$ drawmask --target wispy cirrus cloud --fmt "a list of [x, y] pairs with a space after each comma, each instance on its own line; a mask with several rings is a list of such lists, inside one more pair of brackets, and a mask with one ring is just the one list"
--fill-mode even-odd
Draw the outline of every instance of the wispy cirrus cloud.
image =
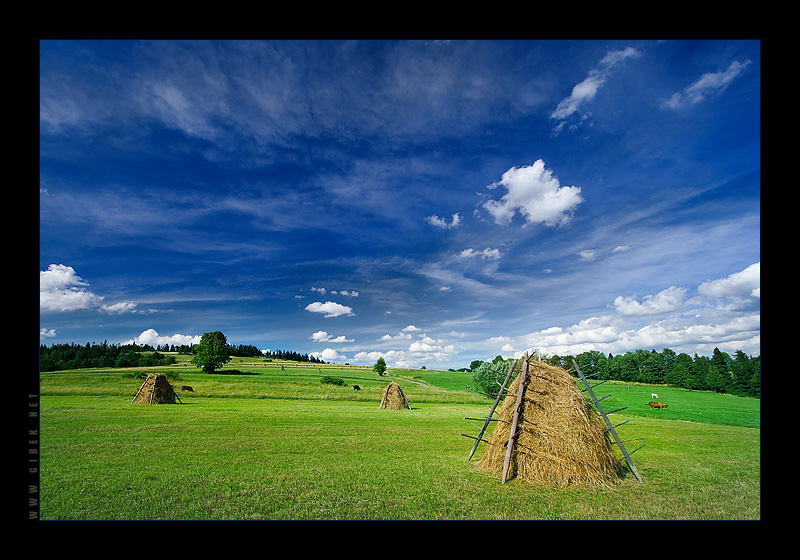
[[725, 69], [704, 74], [681, 92], [677, 92], [661, 104], [663, 108], [676, 110], [699, 103], [712, 96], [722, 93], [734, 79], [741, 75], [751, 62], [749, 59], [742, 62], [734, 61]]
[[561, 100], [557, 106], [550, 115], [550, 119], [558, 121], [553, 131], [556, 133], [560, 132], [566, 124], [568, 118], [580, 111], [582, 106], [592, 101], [600, 89], [610, 77], [613, 68], [628, 58], [640, 56], [640, 52], [632, 46], [624, 49], [611, 51], [602, 59], [597, 67], [589, 71], [585, 79], [574, 86], [569, 96]]

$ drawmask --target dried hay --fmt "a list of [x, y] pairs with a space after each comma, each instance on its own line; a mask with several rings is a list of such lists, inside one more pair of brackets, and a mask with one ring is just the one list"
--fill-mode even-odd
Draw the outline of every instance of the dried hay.
[[141, 404], [175, 404], [177, 396], [165, 375], [157, 373], [150, 373], [147, 378], [140, 388], [139, 391], [132, 401]]
[[383, 392], [381, 402], [379, 408], [383, 409], [400, 410], [411, 409], [407, 399], [404, 394], [400, 385], [394, 382], [390, 382]]
[[[524, 395], [507, 478], [515, 477], [533, 484], [553, 487], [601, 485], [609, 485], [620, 477], [621, 470], [613, 451], [605, 423], [578, 387], [573, 377], [563, 369], [530, 359]], [[511, 384], [497, 415], [499, 420], [493, 430], [484, 456], [478, 463], [481, 468], [502, 476], [510, 429], [517, 398], [520, 374]]]

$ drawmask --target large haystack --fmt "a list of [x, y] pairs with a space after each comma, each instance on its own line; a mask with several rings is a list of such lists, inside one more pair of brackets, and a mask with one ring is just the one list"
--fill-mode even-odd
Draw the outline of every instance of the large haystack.
[[[607, 485], [618, 479], [621, 471], [614, 454], [604, 421], [578, 387], [572, 376], [563, 369], [530, 359], [524, 393], [506, 479], [514, 477], [534, 484], [563, 487], [569, 484], [582, 485]], [[478, 465], [502, 477], [512, 420], [517, 401], [521, 374], [509, 386], [508, 394], [502, 404], [484, 456]]]
[[141, 404], [174, 404], [178, 398], [165, 375], [157, 373], [150, 373], [140, 388], [137, 394], [131, 402], [135, 402]]
[[407, 399], [404, 394], [400, 385], [394, 382], [390, 382], [383, 392], [379, 409], [403, 410], [411, 409]]

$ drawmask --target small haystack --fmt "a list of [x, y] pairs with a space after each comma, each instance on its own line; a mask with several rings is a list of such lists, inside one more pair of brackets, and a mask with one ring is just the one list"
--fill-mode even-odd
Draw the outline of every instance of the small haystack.
[[[513, 477], [538, 485], [562, 487], [569, 485], [608, 485], [619, 478], [621, 471], [614, 454], [604, 421], [578, 387], [571, 375], [564, 369], [531, 359], [528, 363], [528, 370], [522, 402], [507, 475], [508, 480]], [[514, 411], [516, 407], [521, 374], [511, 384], [499, 411], [484, 457], [480, 460], [479, 465], [490, 472], [502, 476]]]
[[402, 410], [411, 409], [407, 399], [404, 394], [400, 385], [394, 382], [391, 382], [383, 391], [381, 403], [379, 408], [381, 409]]
[[131, 402], [135, 402], [141, 404], [175, 404], [176, 400], [180, 401], [165, 375], [157, 373], [148, 374], [148, 376]]

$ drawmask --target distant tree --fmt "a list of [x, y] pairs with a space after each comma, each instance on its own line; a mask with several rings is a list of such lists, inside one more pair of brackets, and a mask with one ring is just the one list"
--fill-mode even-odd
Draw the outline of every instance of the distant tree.
[[385, 373], [386, 369], [386, 365], [385, 361], [383, 357], [379, 357], [376, 363], [373, 368], [373, 371], [377, 373], [379, 376], [383, 376]]
[[194, 346], [194, 355], [191, 360], [191, 363], [201, 368], [207, 373], [212, 373], [230, 360], [230, 350], [225, 336], [221, 331], [205, 332], [201, 338], [200, 342]]
[[507, 374], [513, 360], [504, 360], [495, 358], [492, 362], [483, 362], [480, 366], [473, 370], [472, 381], [474, 386], [481, 392], [487, 395], [496, 394], [499, 390], [504, 379]]

